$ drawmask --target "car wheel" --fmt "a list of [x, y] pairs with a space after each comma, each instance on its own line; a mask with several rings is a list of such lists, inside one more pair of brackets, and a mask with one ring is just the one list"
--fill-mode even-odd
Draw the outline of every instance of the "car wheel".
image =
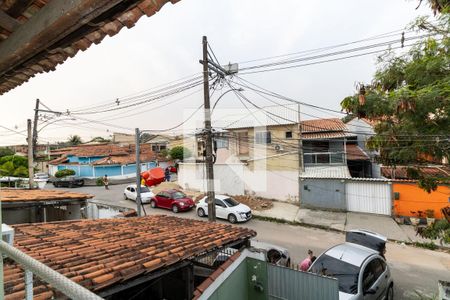
[[84, 181], [82, 181], [81, 180], [80, 187], [83, 187], [84, 185]]
[[386, 299], [389, 300], [393, 300], [394, 298], [394, 296], [393, 285], [391, 284], [387, 292]]
[[53, 186], [56, 187], [58, 186], [56, 182], [53, 182]]
[[153, 200], [151, 200], [150, 205], [152, 208], [156, 208], [157, 206], [155, 201]]
[[69, 188], [73, 188], [73, 183], [71, 181], [68, 185]]
[[122, 195], [124, 196], [124, 200], [128, 200], [128, 199], [125, 193]]
[[237, 222], [237, 219], [235, 215], [234, 214], [230, 214], [228, 217], [228, 221], [231, 223], [233, 223], [233, 224]]
[[204, 208], [199, 208], [197, 211], [197, 215], [200, 217], [205, 217], [205, 215], [206, 215], [204, 210], [202, 209]]
[[173, 205], [172, 207], [172, 211], [175, 213], [178, 213], [179, 209], [177, 205]]

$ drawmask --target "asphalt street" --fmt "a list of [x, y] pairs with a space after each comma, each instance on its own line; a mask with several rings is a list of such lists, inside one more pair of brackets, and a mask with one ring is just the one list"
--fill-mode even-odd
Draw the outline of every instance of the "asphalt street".
[[[442, 252], [423, 249], [395, 243], [389, 242], [387, 246], [387, 252], [386, 257], [394, 278], [394, 288], [395, 299], [433, 299], [437, 294], [437, 280], [450, 280], [450, 254]], [[237, 225], [247, 227], [256, 231], [258, 240], [282, 246], [289, 250], [293, 262], [298, 262], [306, 257], [308, 248], [313, 250], [316, 256], [333, 246], [344, 241], [344, 234], [325, 230], [276, 223], [256, 220], [251, 220], [246, 223]], [[118, 206], [136, 208], [135, 202], [130, 200], [124, 200], [123, 193], [125, 185], [115, 185], [106, 190], [102, 187], [86, 187], [71, 189], [71, 191], [88, 193], [94, 195], [93, 201]], [[161, 209], [152, 209], [149, 205], [145, 205], [146, 214], [160, 214], [175, 215], [172, 211]], [[192, 209], [191, 211], [175, 214], [180, 217], [200, 219]]]

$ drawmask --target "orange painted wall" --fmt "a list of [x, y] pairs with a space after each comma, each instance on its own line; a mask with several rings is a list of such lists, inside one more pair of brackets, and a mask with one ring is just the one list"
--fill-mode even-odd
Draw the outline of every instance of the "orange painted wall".
[[394, 200], [394, 214], [402, 216], [413, 216], [410, 211], [416, 211], [420, 210], [425, 212], [428, 209], [434, 209], [435, 218], [444, 218], [440, 210], [444, 207], [450, 206], [449, 196], [450, 198], [450, 188], [447, 186], [439, 186], [436, 191], [429, 193], [420, 188], [414, 183], [393, 183], [393, 193], [397, 192], [400, 194], [399, 200]]

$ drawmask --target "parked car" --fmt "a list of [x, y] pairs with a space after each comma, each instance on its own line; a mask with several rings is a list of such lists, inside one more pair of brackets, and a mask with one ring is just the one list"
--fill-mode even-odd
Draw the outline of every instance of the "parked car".
[[40, 173], [35, 173], [34, 175], [34, 179], [36, 180], [40, 180], [44, 181], [44, 180], [48, 181], [49, 180], [49, 176], [48, 174], [43, 172], [38, 172]]
[[84, 184], [84, 180], [81, 178], [74, 176], [65, 176], [67, 177], [57, 178], [53, 179], [52, 182], [55, 188], [56, 187], [67, 187], [71, 188], [76, 187], [82, 187]]
[[175, 189], [166, 190], [162, 191], [155, 195], [155, 197], [151, 200], [150, 204], [152, 208], [162, 207], [161, 208], [171, 209], [174, 213], [178, 213], [180, 211], [186, 211], [194, 207], [195, 205], [194, 201], [181, 191]]
[[[141, 202], [145, 204], [146, 203], [150, 203], [150, 202], [155, 196], [151, 189], [150, 189], [146, 186], [141, 186]], [[132, 184], [127, 186], [124, 190], [124, 198], [125, 200], [129, 199], [135, 201], [137, 197], [137, 193], [136, 189], [137, 185], [136, 184]]]
[[327, 250], [316, 259], [309, 269], [310, 272], [337, 278], [339, 287], [339, 300], [380, 299], [393, 300], [393, 279], [389, 267], [384, 258], [386, 238], [376, 233], [362, 230], [354, 230], [347, 233], [346, 242], [333, 247]]
[[[264, 253], [266, 261], [276, 265], [289, 267], [291, 262], [290, 257], [288, 250], [280, 246], [258, 241], [251, 239], [250, 242], [250, 246], [256, 250]], [[232, 255], [239, 250], [232, 248], [227, 248], [223, 251], [219, 252], [215, 258], [213, 265], [214, 267], [218, 267], [228, 259]]]
[[[246, 205], [240, 203], [231, 197], [226, 195], [216, 195], [215, 203], [216, 215], [217, 218], [226, 219], [231, 223], [242, 222], [246, 222], [252, 218], [252, 213], [250, 208]], [[200, 200], [197, 206], [197, 215], [200, 217], [204, 217], [208, 215], [208, 205], [206, 200], [207, 198], [206, 196]]]

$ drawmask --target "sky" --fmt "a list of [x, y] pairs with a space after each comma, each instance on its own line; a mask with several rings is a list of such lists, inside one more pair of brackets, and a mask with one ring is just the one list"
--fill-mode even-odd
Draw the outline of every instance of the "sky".
[[[285, 0], [281, 1], [256, 0], [182, 0], [174, 5], [168, 3], [153, 17], [142, 17], [132, 29], [125, 28], [117, 35], [105, 38], [99, 45], [92, 45], [87, 51], [79, 53], [49, 73], [39, 74], [28, 82], [1, 96], [0, 125], [22, 132], [26, 129], [26, 118], [32, 118], [36, 97], [54, 111], [74, 111], [80, 108], [88, 110], [100, 104], [105, 108], [114, 107], [114, 101], [194, 74], [201, 75], [202, 35], [206, 36], [220, 64], [238, 63], [241, 68], [267, 61], [245, 62], [256, 59], [275, 56], [354, 41], [402, 29], [418, 16], [431, 14], [425, 4], [416, 10], [418, 1], [406, 0], [348, 0], [344, 2], [332, 0], [312, 1]], [[344, 60], [278, 71], [237, 75], [264, 88], [304, 102], [340, 111], [339, 103], [345, 97], [354, 93], [356, 82], [369, 82], [374, 74], [376, 65], [376, 54]], [[203, 101], [202, 86], [153, 105], [146, 104], [108, 114], [90, 114], [78, 116], [63, 117], [39, 131], [39, 142], [43, 143], [67, 140], [69, 135], [79, 134], [85, 141], [97, 136], [108, 137], [114, 132], [133, 133], [133, 128], [150, 129], [164, 129], [177, 125], [192, 114]], [[220, 111], [246, 111], [234, 93], [230, 92], [221, 98], [215, 118], [220, 118]], [[12, 135], [0, 128], [0, 145], [25, 144], [25, 136], [17, 134]], [[340, 116], [338, 114], [306, 108], [301, 110], [309, 114], [301, 118]], [[253, 93], [244, 90], [243, 95], [261, 107], [271, 103]], [[200, 124], [203, 116], [201, 109], [192, 119], [196, 125]], [[212, 96], [212, 103], [227, 90], [226, 85]], [[107, 124], [94, 123], [86, 120], [93, 120]]]

